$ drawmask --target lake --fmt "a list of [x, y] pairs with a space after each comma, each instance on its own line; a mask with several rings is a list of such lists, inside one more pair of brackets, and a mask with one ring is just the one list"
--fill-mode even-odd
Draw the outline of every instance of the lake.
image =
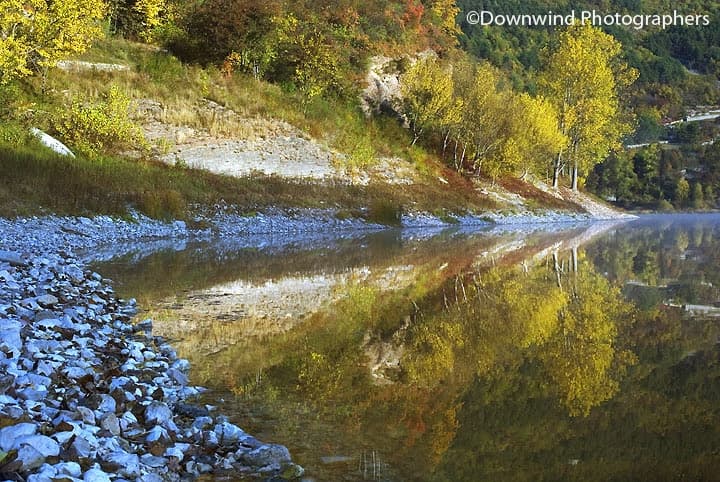
[[188, 245], [182, 249], [137, 253], [94, 266], [113, 281], [120, 296], [137, 298], [144, 314], [154, 319], [154, 334], [166, 337], [192, 365], [191, 382], [212, 389], [203, 399], [259, 439], [286, 445], [311, 481], [635, 480], [720, 480], [720, 215], [646, 216], [630, 222], [540, 227], [498, 227], [490, 230], [400, 231], [345, 233], [318, 239], [258, 238], [250, 242]]

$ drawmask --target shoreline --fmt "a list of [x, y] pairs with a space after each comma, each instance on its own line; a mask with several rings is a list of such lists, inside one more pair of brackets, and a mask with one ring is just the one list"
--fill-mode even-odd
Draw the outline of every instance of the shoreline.
[[[44, 481], [59, 477], [69, 480], [110, 481], [110, 475], [143, 481], [192, 479], [204, 473], [239, 473], [247, 476], [297, 478], [303, 473], [283, 445], [262, 443], [208, 407], [194, 406], [191, 400], [204, 389], [188, 385], [188, 361], [178, 359], [174, 349], [160, 337], [153, 337], [151, 319], [134, 325], [131, 321], [137, 312], [134, 300], [122, 301], [115, 296], [110, 281], [86, 268], [93, 258], [118, 256], [126, 247], [152, 241], [208, 241], [267, 235], [278, 238], [279, 243], [297, 236], [321, 237], [389, 228], [355, 219], [337, 219], [333, 210], [303, 209], [258, 213], [251, 216], [223, 213], [201, 220], [211, 227], [191, 229], [183, 221], [161, 222], [136, 214], [131, 221], [102, 216], [83, 218], [47, 216], [11, 220], [0, 218], [0, 354], [0, 473], [8, 480]], [[499, 222], [491, 223], [489, 217], [466, 216], [451, 224], [429, 214], [413, 214], [403, 217], [403, 229], [532, 226], [602, 221], [587, 215], [553, 213], [546, 217], [535, 214], [497, 215]]]

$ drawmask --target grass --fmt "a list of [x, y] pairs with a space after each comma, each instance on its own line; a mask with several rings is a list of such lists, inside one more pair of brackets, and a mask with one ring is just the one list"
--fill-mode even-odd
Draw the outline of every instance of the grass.
[[[95, 62], [120, 63], [131, 67], [131, 72], [64, 72], [57, 69], [50, 71], [42, 86], [37, 78], [32, 90], [39, 92], [43, 86], [46, 93], [32, 100], [36, 103], [45, 105], [38, 112], [37, 124], [47, 124], [42, 113], [64, 105], [68, 96], [78, 94], [88, 99], [96, 99], [112, 85], [117, 85], [133, 99], [149, 98], [159, 101], [164, 107], [162, 120], [173, 124], [204, 129], [215, 135], [232, 135], [240, 138], [266, 135], [269, 127], [258, 120], [271, 118], [287, 122], [306, 134], [336, 150], [349, 154], [359, 146], [371, 148], [373, 154], [379, 157], [402, 157], [413, 161], [427, 171], [427, 157], [410, 148], [408, 135], [395, 118], [366, 118], [358, 106], [347, 100], [316, 98], [308, 102], [298, 93], [285, 91], [279, 86], [255, 79], [251, 76], [238, 74], [226, 76], [216, 68], [184, 64], [167, 52], [120, 39], [104, 39], [84, 54], [81, 59]], [[207, 109], [207, 101], [212, 101], [230, 110], [237, 115], [227, 115], [216, 109]]]
[[30, 138], [18, 146], [2, 140], [0, 135], [0, 215], [8, 217], [52, 213], [75, 215], [105, 214], [124, 215], [131, 207], [153, 217], [186, 219], [203, 206], [229, 204], [247, 212], [272, 206], [345, 208], [357, 213], [364, 212], [369, 219], [392, 225], [399, 209], [431, 210], [439, 208], [451, 211], [492, 209], [495, 204], [470, 190], [450, 191], [433, 184], [418, 184], [399, 189], [383, 184], [364, 186], [340, 184], [322, 184], [269, 176], [256, 176], [237, 178], [213, 174], [205, 171], [171, 166], [148, 160], [133, 160], [114, 157], [88, 158], [81, 155], [73, 159], [56, 155]]
[[531, 207], [541, 207], [549, 209], [554, 209], [575, 212], [583, 212], [582, 207], [573, 202], [558, 198], [538, 188], [532, 184], [517, 178], [508, 177], [498, 181], [498, 184], [507, 190], [520, 195], [525, 199]]

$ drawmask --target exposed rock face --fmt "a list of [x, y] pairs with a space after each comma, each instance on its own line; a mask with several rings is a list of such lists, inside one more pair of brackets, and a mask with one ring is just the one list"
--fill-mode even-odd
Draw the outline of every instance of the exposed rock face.
[[31, 128], [30, 131], [42, 144], [58, 154], [69, 157], [74, 158], [75, 156], [74, 154], [68, 147], [58, 140], [44, 132], [36, 128]]
[[151, 336], [152, 323], [131, 323], [136, 310], [134, 300], [125, 302], [116, 297], [107, 280], [85, 268], [68, 253], [36, 252], [42, 243], [0, 253], [0, 428], [0, 480], [46, 481], [185, 480], [210, 472], [278, 477], [284, 474], [302, 475], [302, 468], [293, 464], [285, 447], [260, 442], [206, 407], [194, 406], [191, 400], [204, 389], [188, 385], [188, 361], [178, 359], [173, 348], [160, 337]]
[[430, 49], [411, 56], [405, 56], [398, 58], [391, 58], [383, 56], [372, 57], [366, 78], [366, 86], [361, 95], [361, 107], [367, 116], [382, 112], [391, 113], [404, 120], [401, 107], [402, 99], [401, 86], [402, 74], [419, 59], [430, 57], [436, 57], [436, 53]]
[[400, 80], [401, 72], [398, 66], [398, 61], [384, 56], [376, 56], [371, 58], [371, 62], [366, 79], [366, 87], [363, 91], [361, 97], [361, 106], [365, 114], [369, 116], [383, 111], [396, 112], [399, 116], [401, 99]]

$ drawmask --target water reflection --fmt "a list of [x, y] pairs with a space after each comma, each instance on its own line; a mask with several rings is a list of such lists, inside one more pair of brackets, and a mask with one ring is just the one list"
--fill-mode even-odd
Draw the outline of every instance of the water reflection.
[[476, 234], [448, 233], [426, 239], [411, 239], [398, 232], [283, 251], [249, 250], [216, 252], [201, 245], [180, 253], [158, 254], [133, 265], [125, 261], [99, 268], [118, 281], [125, 294], [143, 294], [161, 333], [174, 338], [182, 356], [192, 360], [194, 382], [215, 389], [208, 401], [226, 400], [220, 408], [260, 437], [286, 444], [314, 480], [715, 480], [720, 461], [718, 334], [715, 306], [720, 300], [720, 218], [708, 216], [697, 219], [679, 217], [643, 219], [630, 224], [577, 227], [554, 233], [513, 232]]

